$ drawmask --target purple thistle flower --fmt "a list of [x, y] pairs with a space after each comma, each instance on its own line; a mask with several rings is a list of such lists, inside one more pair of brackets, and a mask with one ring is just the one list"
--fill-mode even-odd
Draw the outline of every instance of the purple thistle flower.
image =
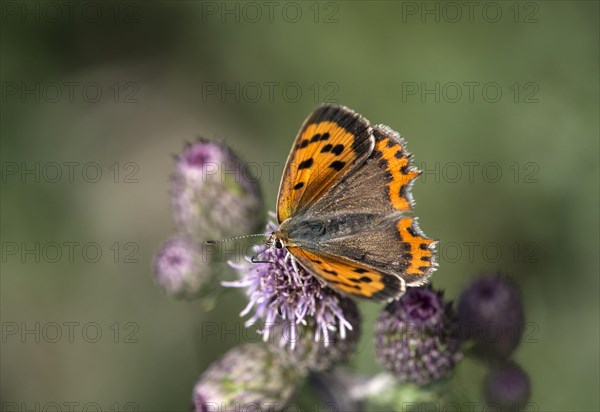
[[461, 334], [464, 339], [472, 339], [475, 343], [473, 350], [474, 354], [498, 358], [508, 358], [520, 342], [524, 327], [524, 310], [519, 291], [515, 283], [507, 277], [495, 274], [488, 274], [480, 277], [470, 284], [462, 293], [458, 303], [457, 313], [460, 324]]
[[208, 287], [208, 286], [214, 278], [214, 269], [203, 257], [199, 251], [198, 245], [186, 235], [177, 235], [172, 237], [164, 243], [156, 255], [154, 263], [155, 281], [167, 294], [176, 297], [192, 298]]
[[[269, 340], [269, 336], [274, 325], [280, 320], [290, 325], [304, 325], [313, 322], [315, 343], [322, 341], [326, 347], [332, 340], [332, 333], [338, 333], [341, 339], [345, 339], [348, 332], [355, 326], [349, 321], [350, 317], [344, 312], [344, 301], [348, 299], [321, 284], [319, 280], [299, 265], [293, 265], [286, 249], [271, 248], [263, 249], [256, 248], [258, 260], [268, 262], [249, 265], [230, 262], [231, 266], [238, 270], [241, 275], [241, 280], [233, 282], [222, 282], [223, 286], [245, 288], [249, 303], [239, 316], [245, 316], [254, 308], [254, 315], [246, 322], [246, 326], [250, 326], [262, 320], [263, 325], [262, 334], [265, 341]], [[288, 334], [282, 334], [282, 339], [287, 339], [293, 349], [297, 341], [296, 328], [290, 326]], [[271, 233], [277, 228], [270, 222], [267, 226], [267, 234]]]
[[227, 159], [229, 150], [222, 144], [204, 139], [200, 139], [196, 142], [188, 145], [182, 153], [178, 156], [176, 164], [176, 173], [186, 179], [190, 182], [199, 185], [207, 181]]
[[451, 304], [444, 301], [442, 292], [429, 287], [409, 288], [400, 299], [392, 302], [380, 312], [376, 323], [375, 338], [376, 359], [400, 381], [424, 385], [440, 379], [448, 375], [462, 356], [457, 333], [456, 323]]
[[[339, 301], [346, 319], [352, 326], [343, 339], [339, 334], [331, 334], [328, 346], [316, 341], [315, 334], [318, 329], [313, 318], [302, 324], [294, 324], [288, 321], [278, 321], [270, 331], [269, 348], [280, 355], [286, 364], [307, 371], [325, 371], [340, 363], [348, 361], [355, 351], [360, 338], [360, 314], [356, 304], [352, 299], [344, 298]], [[295, 341], [291, 342], [291, 329], [295, 329]]]
[[209, 240], [253, 233], [264, 223], [263, 202], [257, 179], [250, 173], [250, 169], [223, 143], [199, 138], [195, 143], [188, 145], [176, 160], [175, 170], [171, 180], [171, 191], [174, 216], [180, 230], [199, 240]]
[[212, 364], [201, 376], [195, 387], [193, 397], [196, 412], [201, 412], [211, 410], [280, 410], [289, 399], [294, 389], [303, 376], [297, 369], [285, 367], [278, 356], [268, 351], [265, 346], [258, 344], [245, 344], [232, 349], [221, 358]]
[[484, 390], [487, 402], [494, 405], [496, 410], [509, 410], [513, 411], [525, 406], [530, 397], [531, 389], [530, 381], [527, 374], [523, 369], [513, 362], [509, 362], [494, 367], [486, 378], [484, 385]]

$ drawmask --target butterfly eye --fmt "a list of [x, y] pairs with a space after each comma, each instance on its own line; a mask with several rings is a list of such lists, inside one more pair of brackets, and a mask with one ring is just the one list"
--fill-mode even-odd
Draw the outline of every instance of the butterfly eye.
[[283, 245], [279, 239], [275, 239], [274, 246], [278, 249], [284, 248], [283, 247]]

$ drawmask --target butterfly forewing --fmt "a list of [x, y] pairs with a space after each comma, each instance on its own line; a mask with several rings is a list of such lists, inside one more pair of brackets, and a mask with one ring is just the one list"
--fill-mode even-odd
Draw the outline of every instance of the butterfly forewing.
[[374, 145], [372, 129], [368, 122], [359, 115], [344, 107], [331, 105], [322, 105], [304, 122], [286, 164], [280, 187], [277, 209], [277, 216], [279, 223], [291, 217], [302, 213], [340, 182], [346, 174], [362, 163], [372, 152]]
[[404, 281], [399, 277], [390, 273], [386, 273], [358, 262], [327, 253], [321, 250], [308, 250], [296, 247], [287, 248], [303, 267], [318, 277], [326, 284], [333, 289], [344, 294], [376, 301], [385, 301], [396, 298], [402, 294], [405, 288]]

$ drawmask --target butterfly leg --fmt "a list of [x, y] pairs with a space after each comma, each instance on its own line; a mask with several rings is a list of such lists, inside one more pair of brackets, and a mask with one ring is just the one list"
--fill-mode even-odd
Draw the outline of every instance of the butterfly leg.
[[[297, 285], [301, 285], [302, 283], [300, 274], [295, 260], [289, 251], [286, 251], [286, 254], [284, 258], [284, 266], [287, 274], [290, 281], [294, 281]], [[287, 265], [288, 261], [290, 263], [293, 269], [293, 273], [291, 273], [288, 269]]]
[[290, 262], [294, 270], [294, 271], [298, 278], [300, 278], [301, 277], [297, 263], [293, 256], [288, 252], [286, 256], [286, 260], [287, 258]]
[[287, 264], [290, 259], [290, 254], [291, 253], [287, 252], [284, 258], [284, 263], [283, 267], [288, 280], [291, 284], [293, 282], [298, 283], [298, 280], [296, 276], [292, 273]]
[[[290, 262], [296, 276], [296, 280], [299, 285], [303, 283], [302, 278], [297, 261], [292, 254], [288, 251], [285, 257], [284, 261], [285, 263]], [[317, 276], [314, 276], [310, 271], [303, 267], [302, 268], [317, 280], [322, 287], [327, 287], [327, 283]]]
[[274, 261], [268, 260], [259, 260], [258, 261], [257, 256], [252, 256], [250, 260], [252, 261], [250, 262], [255, 264], [260, 263], [275, 263]]

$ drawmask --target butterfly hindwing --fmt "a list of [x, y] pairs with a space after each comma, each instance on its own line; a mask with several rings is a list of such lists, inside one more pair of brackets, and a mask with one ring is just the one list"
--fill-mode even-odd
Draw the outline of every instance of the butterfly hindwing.
[[400, 296], [405, 291], [405, 285], [403, 280], [397, 276], [377, 270], [360, 263], [317, 250], [307, 250], [302, 248], [288, 247], [289, 251], [300, 263], [306, 269], [315, 275], [330, 287], [344, 294], [376, 301], [386, 301]]
[[426, 283], [432, 272], [437, 268], [435, 248], [436, 242], [426, 237], [419, 228], [415, 218], [397, 215], [387, 217], [376, 223], [365, 227], [361, 231], [346, 236], [334, 237], [322, 242], [318, 241], [319, 249], [328, 254], [345, 257], [382, 271], [387, 271], [403, 278], [407, 286], [418, 286]]
[[302, 213], [329, 191], [351, 171], [367, 159], [373, 150], [375, 142], [370, 124], [358, 114], [342, 106], [330, 105], [322, 105], [304, 123], [297, 137], [293, 148], [288, 158], [281, 181], [277, 206], [277, 216], [279, 224], [290, 217]]

